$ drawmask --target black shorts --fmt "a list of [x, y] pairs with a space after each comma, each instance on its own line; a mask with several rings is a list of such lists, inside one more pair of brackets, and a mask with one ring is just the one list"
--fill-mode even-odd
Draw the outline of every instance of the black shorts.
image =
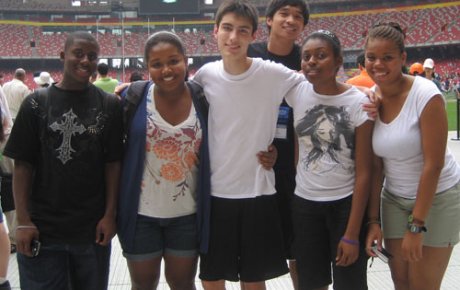
[[256, 282], [268, 280], [286, 274], [288, 270], [284, 252], [284, 244], [282, 236], [278, 207], [275, 195], [244, 199], [229, 199], [212, 197], [211, 204], [210, 236], [208, 253], [200, 257], [200, 279], [208, 281], [226, 280], [231, 281]]
[[293, 259], [292, 250], [291, 250], [294, 239], [294, 234], [292, 222], [292, 208], [291, 210], [292, 201], [296, 184], [295, 181], [295, 173], [290, 172], [286, 171], [275, 171], [276, 184], [275, 187], [277, 192], [276, 195], [279, 209], [280, 213], [281, 223], [285, 247], [285, 253], [286, 259]]
[[297, 267], [299, 288], [303, 290], [319, 288], [331, 284], [333, 275], [334, 286], [333, 289], [342, 290], [367, 290], [367, 262], [368, 258], [365, 249], [365, 239], [366, 233], [364, 225], [361, 227], [360, 238], [360, 246], [359, 257], [357, 261], [351, 265], [346, 267], [335, 267], [335, 260], [338, 244], [346, 229], [351, 208], [352, 195], [338, 201], [320, 202], [310, 201], [294, 195], [293, 200], [293, 222], [295, 234], [295, 238], [293, 246], [293, 253], [297, 263]]

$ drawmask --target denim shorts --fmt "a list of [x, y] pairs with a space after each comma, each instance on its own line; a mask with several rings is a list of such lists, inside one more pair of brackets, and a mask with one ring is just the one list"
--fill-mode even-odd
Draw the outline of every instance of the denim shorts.
[[196, 222], [196, 214], [172, 218], [157, 218], [138, 215], [137, 218], [133, 249], [131, 252], [123, 252], [123, 254], [128, 260], [137, 261], [142, 261], [162, 256], [166, 254], [178, 257], [193, 257], [198, 255], [198, 240]]
[[18, 253], [17, 256], [19, 275], [21, 289], [45, 290], [54, 289], [98, 289], [102, 290], [107, 289], [108, 285], [111, 245], [105, 246], [101, 246], [94, 243], [78, 244], [61, 244], [49, 243], [43, 242], [38, 256], [34, 257], [29, 257]]
[[[425, 222], [427, 228], [427, 232], [423, 233], [423, 243], [425, 246], [438, 247], [447, 247], [456, 245], [459, 241], [460, 223], [460, 183], [457, 183], [455, 186], [445, 191], [436, 194]], [[383, 235], [385, 239], [402, 239], [407, 229], [407, 223], [408, 217], [411, 213], [415, 203], [415, 199], [407, 199], [393, 195], [384, 189], [382, 193], [382, 225]]]

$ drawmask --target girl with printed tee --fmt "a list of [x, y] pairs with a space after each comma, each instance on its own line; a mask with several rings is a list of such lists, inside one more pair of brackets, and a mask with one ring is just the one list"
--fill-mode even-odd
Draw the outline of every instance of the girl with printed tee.
[[[167, 282], [171, 289], [195, 289], [194, 282], [196, 273], [198, 249], [198, 242], [196, 208], [198, 171], [201, 157], [201, 166], [207, 167], [206, 125], [205, 112], [199, 111], [194, 104], [197, 97], [185, 80], [187, 71], [187, 59], [185, 55], [185, 47], [178, 36], [170, 32], [163, 31], [151, 35], [145, 45], [145, 59], [152, 82], [147, 83], [143, 91], [131, 122], [127, 124], [128, 130], [123, 164], [118, 219], [118, 232], [124, 256], [126, 257], [133, 289], [156, 289], [160, 279], [161, 262], [164, 258]], [[204, 196], [209, 190], [209, 170], [202, 170], [204, 184], [201, 189]], [[128, 99], [124, 105], [127, 109], [130, 104]]]
[[[171, 32], [161, 31], [150, 36], [145, 45], [145, 58], [152, 81], [147, 84], [138, 104], [128, 129], [122, 175], [118, 219], [118, 234], [131, 277], [133, 289], [156, 289], [159, 282], [162, 259], [164, 260], [166, 281], [171, 289], [195, 289], [195, 279], [199, 252], [206, 253], [208, 246], [210, 203], [210, 170], [207, 140], [207, 106], [200, 87], [195, 83], [185, 81], [187, 74], [187, 59], [184, 44], [178, 36]], [[258, 159], [263, 167], [273, 167], [276, 152], [259, 152]], [[124, 106], [126, 111], [131, 100], [125, 100]]]
[[367, 244], [369, 255], [376, 256], [369, 248], [376, 242], [381, 249], [383, 235], [385, 246], [392, 255], [389, 264], [395, 289], [439, 289], [454, 246], [459, 241], [460, 221], [460, 169], [452, 154], [446, 147], [447, 139], [447, 120], [444, 100], [442, 94], [433, 82], [424, 78], [407, 75], [401, 72], [407, 57], [404, 44], [404, 32], [397, 23], [377, 24], [369, 30], [365, 46], [366, 68], [370, 76], [376, 83], [376, 92], [381, 95], [382, 99], [373, 134], [373, 148], [376, 155], [373, 181], [368, 210], [369, 228]]
[[367, 257], [364, 248], [364, 235], [362, 225], [370, 185], [372, 157], [371, 138], [373, 123], [363, 109], [363, 103], [369, 103], [368, 98], [356, 88], [336, 80], [337, 73], [343, 62], [340, 41], [331, 31], [320, 30], [309, 35], [302, 46], [302, 70], [308, 81], [304, 81], [289, 93], [286, 100], [294, 111], [294, 125], [298, 140], [298, 155], [295, 196], [293, 200], [293, 209], [294, 240], [293, 251], [296, 258], [300, 289], [327, 289], [331, 281], [331, 263], [334, 285], [334, 289], [367, 289], [366, 273]]

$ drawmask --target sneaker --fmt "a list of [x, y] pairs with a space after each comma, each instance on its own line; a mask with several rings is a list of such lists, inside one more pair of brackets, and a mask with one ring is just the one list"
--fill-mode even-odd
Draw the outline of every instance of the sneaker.
[[0, 285], [0, 290], [11, 290], [11, 287], [9, 281], [7, 281], [1, 284]]
[[[16, 245], [15, 244], [11, 244], [10, 253], [12, 254], [17, 252]], [[0, 289], [1, 290], [1, 287]]]

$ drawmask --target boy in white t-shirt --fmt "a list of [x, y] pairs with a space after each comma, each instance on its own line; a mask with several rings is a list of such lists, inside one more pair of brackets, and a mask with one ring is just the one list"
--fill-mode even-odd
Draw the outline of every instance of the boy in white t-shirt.
[[247, 57], [247, 48], [254, 39], [257, 28], [258, 14], [254, 6], [243, 0], [230, 0], [223, 3], [219, 8], [216, 15], [216, 24], [214, 30], [222, 60], [207, 64], [198, 71], [194, 78], [203, 87], [210, 106], [209, 113], [209, 145], [211, 165], [211, 218], [209, 251], [201, 256], [200, 275], [205, 289], [225, 289], [225, 280], [240, 281], [245, 288], [265, 289], [264, 281], [287, 273], [280, 219], [275, 194], [275, 183], [273, 170], [266, 170], [257, 161], [257, 153], [266, 149], [274, 140], [279, 107], [283, 98], [289, 90], [305, 78], [280, 64]]

